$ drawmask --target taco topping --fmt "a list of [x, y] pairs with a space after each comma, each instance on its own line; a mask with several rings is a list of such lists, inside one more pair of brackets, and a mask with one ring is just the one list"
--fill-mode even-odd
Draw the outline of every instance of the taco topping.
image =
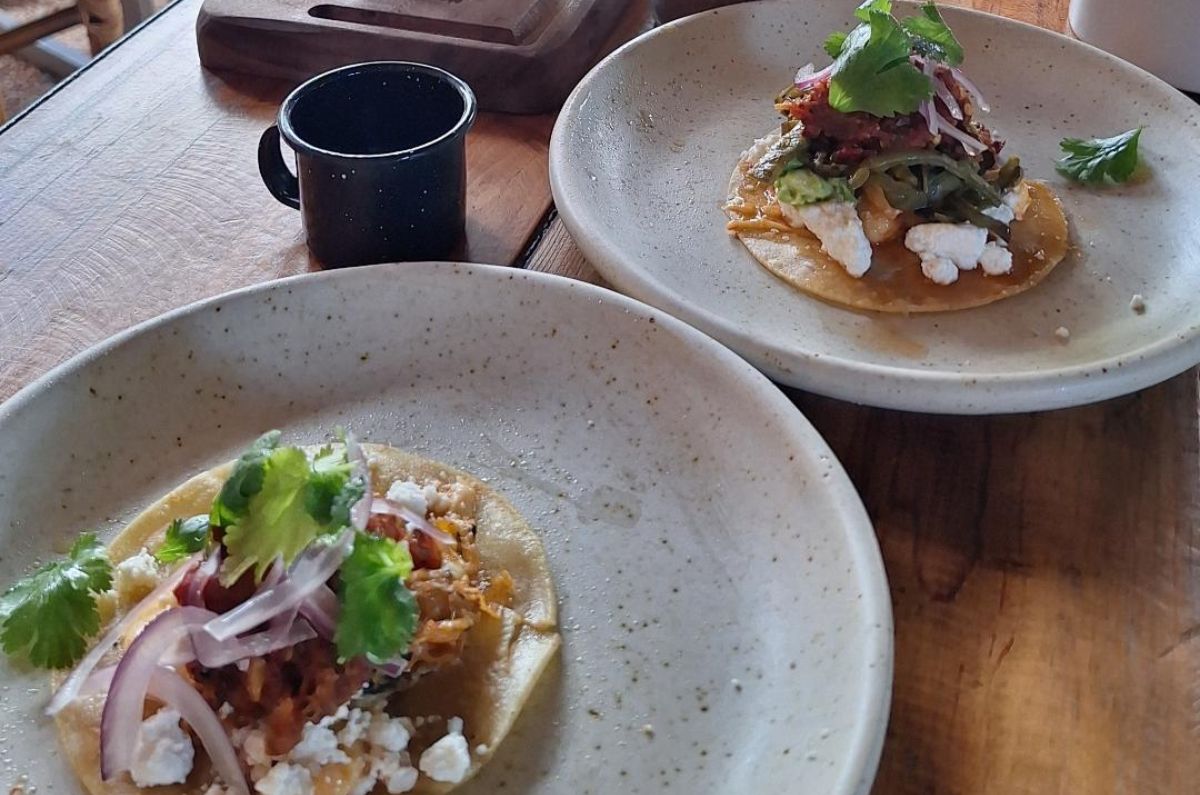
[[[364, 794], [377, 787], [394, 794], [415, 788], [421, 776], [443, 783], [461, 782], [473, 763], [461, 719], [450, 716], [393, 716], [387, 710], [388, 695], [405, 690], [426, 675], [460, 662], [469, 631], [485, 616], [496, 618], [513, 601], [513, 579], [501, 568], [484, 569], [476, 546], [476, 492], [459, 482], [398, 481], [376, 494], [367, 458], [353, 439], [313, 452], [281, 445], [278, 431], [262, 436], [235, 464], [206, 517], [180, 517], [169, 524], [156, 551], [142, 550], [114, 566], [93, 536], [80, 538], [65, 561], [47, 565], [2, 596], [0, 622], [5, 650], [47, 667], [77, 666], [58, 688], [46, 711], [56, 715], [79, 698], [107, 690], [100, 722], [100, 775], [107, 781], [126, 774], [141, 788], [185, 782], [192, 773], [196, 739], [204, 747], [216, 775], [208, 795], [235, 793], [313, 793], [321, 779], [342, 781], [340, 792]], [[99, 603], [105, 598], [126, 609], [87, 654], [85, 641], [101, 627]], [[422, 753], [410, 759], [410, 739], [421, 737]]]
[[926, 2], [915, 16], [900, 20], [892, 15], [891, 0], [867, 0], [854, 12], [860, 24], [848, 33], [833, 33], [824, 45], [834, 63], [817, 72], [811, 64], [800, 70], [792, 84], [775, 98], [775, 107], [784, 118], [779, 131], [756, 143], [743, 158], [752, 186], [731, 197], [729, 229], [732, 233], [806, 230], [851, 277], [862, 278], [870, 268], [873, 248], [894, 240], [919, 256], [921, 271], [930, 282], [945, 286], [957, 282], [960, 272], [980, 268], [990, 276], [1009, 274], [1014, 264], [1009, 247], [1012, 222], [1022, 219], [1029, 198], [1018, 159], [1002, 156], [1004, 144], [978, 117], [989, 108], [979, 90], [960, 69], [964, 51], [933, 2]]

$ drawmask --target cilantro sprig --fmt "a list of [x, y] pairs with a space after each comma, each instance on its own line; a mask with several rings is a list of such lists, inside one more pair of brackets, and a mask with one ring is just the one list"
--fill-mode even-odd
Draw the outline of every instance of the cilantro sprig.
[[954, 66], [961, 64], [964, 56], [963, 49], [931, 0], [922, 6], [919, 15], [899, 21], [893, 16], [891, 0], [867, 0], [856, 9], [855, 16], [861, 23], [849, 32], [835, 32], [825, 40], [823, 48], [835, 61], [831, 73], [829, 105], [840, 112], [865, 112], [878, 116], [912, 113], [934, 93], [930, 78], [911, 63], [908, 57], [914, 52], [928, 59]]
[[1138, 147], [1142, 128], [1138, 127], [1112, 137], [1087, 139], [1065, 138], [1059, 144], [1065, 153], [1064, 157], [1057, 161], [1056, 168], [1063, 175], [1082, 183], [1099, 184], [1107, 182], [1123, 183], [1132, 176], [1138, 165]]
[[964, 56], [963, 48], [943, 19], [935, 3], [927, 2], [921, 7], [919, 16], [910, 17], [903, 20], [901, 25], [910, 38], [914, 50], [926, 58], [944, 63], [950, 66], [958, 66], [963, 62]]
[[340, 661], [362, 655], [375, 664], [393, 659], [407, 650], [415, 630], [419, 610], [414, 594], [405, 586], [405, 581], [412, 572], [413, 564], [407, 545], [388, 538], [358, 532], [356, 536], [353, 551], [342, 564], [339, 573], [338, 595], [341, 608], [334, 637]]
[[95, 595], [109, 589], [112, 584], [112, 567], [105, 550], [93, 533], [80, 536], [65, 559], [45, 564], [31, 575], [8, 589], [0, 598], [0, 643], [7, 655], [24, 658], [33, 666], [48, 668], [68, 668], [84, 655], [87, 639], [99, 632], [100, 620]]
[[210, 519], [208, 513], [184, 519], [177, 518], [171, 522], [166, 531], [164, 541], [154, 553], [155, 558], [161, 563], [167, 564], [176, 562], [205, 548], [208, 544], [211, 536]]
[[365, 484], [361, 478], [354, 476], [344, 448], [323, 447], [311, 462], [300, 447], [279, 447], [280, 433], [272, 430], [259, 438], [237, 462], [232, 473], [215, 500], [210, 515], [212, 525], [224, 528], [223, 541], [227, 554], [221, 570], [221, 581], [229, 585], [251, 569], [259, 580], [274, 560], [281, 559], [286, 566], [318, 536], [338, 531], [349, 525], [349, 508], [364, 494]]

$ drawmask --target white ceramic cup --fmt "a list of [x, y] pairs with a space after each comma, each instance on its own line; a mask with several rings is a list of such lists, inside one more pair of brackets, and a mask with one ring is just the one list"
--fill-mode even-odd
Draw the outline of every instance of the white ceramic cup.
[[1200, 91], [1200, 0], [1070, 0], [1069, 19], [1072, 30], [1081, 39], [1146, 69], [1176, 87], [1191, 91]]

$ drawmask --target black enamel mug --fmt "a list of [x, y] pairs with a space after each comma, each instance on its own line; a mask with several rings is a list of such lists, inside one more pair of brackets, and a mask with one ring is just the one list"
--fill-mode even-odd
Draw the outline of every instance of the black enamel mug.
[[[279, 202], [300, 210], [310, 252], [326, 267], [337, 267], [392, 261], [443, 259], [451, 253], [463, 235], [465, 222], [465, 136], [476, 115], [476, 98], [466, 83], [448, 72], [425, 64], [387, 61], [356, 64], [323, 73], [298, 86], [283, 102], [276, 123], [261, 136], [258, 152], [260, 172], [267, 187]], [[280, 147], [280, 135], [296, 153], [296, 176], [286, 166]]]

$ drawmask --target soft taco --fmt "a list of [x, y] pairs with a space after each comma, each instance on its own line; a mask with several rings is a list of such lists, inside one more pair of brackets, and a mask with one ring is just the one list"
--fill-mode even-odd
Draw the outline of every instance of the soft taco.
[[[1, 603], [5, 650], [42, 666], [74, 669], [57, 677], [47, 712], [55, 717], [65, 758], [91, 795], [261, 793], [265, 795], [350, 795], [447, 792], [476, 774], [504, 738], [559, 644], [554, 585], [539, 537], [506, 498], [465, 472], [385, 446], [354, 443], [304, 448], [281, 446], [277, 431], [262, 436], [240, 459], [191, 478], [137, 516], [105, 549], [92, 535], [81, 538], [65, 561], [49, 564], [6, 593]], [[77, 631], [53, 641], [21, 627], [71, 618]]]
[[989, 108], [976, 86], [959, 70], [964, 51], [931, 1], [916, 16], [901, 21], [892, 16], [889, 0], [868, 0], [855, 13], [861, 24], [848, 33], [833, 33], [825, 43], [833, 63], [818, 72], [808, 64], [774, 101], [785, 121], [744, 151], [732, 174], [726, 206], [728, 228], [766, 269], [799, 289], [830, 302], [860, 309], [903, 313], [955, 310], [984, 305], [1026, 291], [1042, 281], [1067, 253], [1069, 230], [1060, 204], [1046, 184], [1025, 179], [1018, 158], [1001, 156], [1004, 144], [977, 116]]

